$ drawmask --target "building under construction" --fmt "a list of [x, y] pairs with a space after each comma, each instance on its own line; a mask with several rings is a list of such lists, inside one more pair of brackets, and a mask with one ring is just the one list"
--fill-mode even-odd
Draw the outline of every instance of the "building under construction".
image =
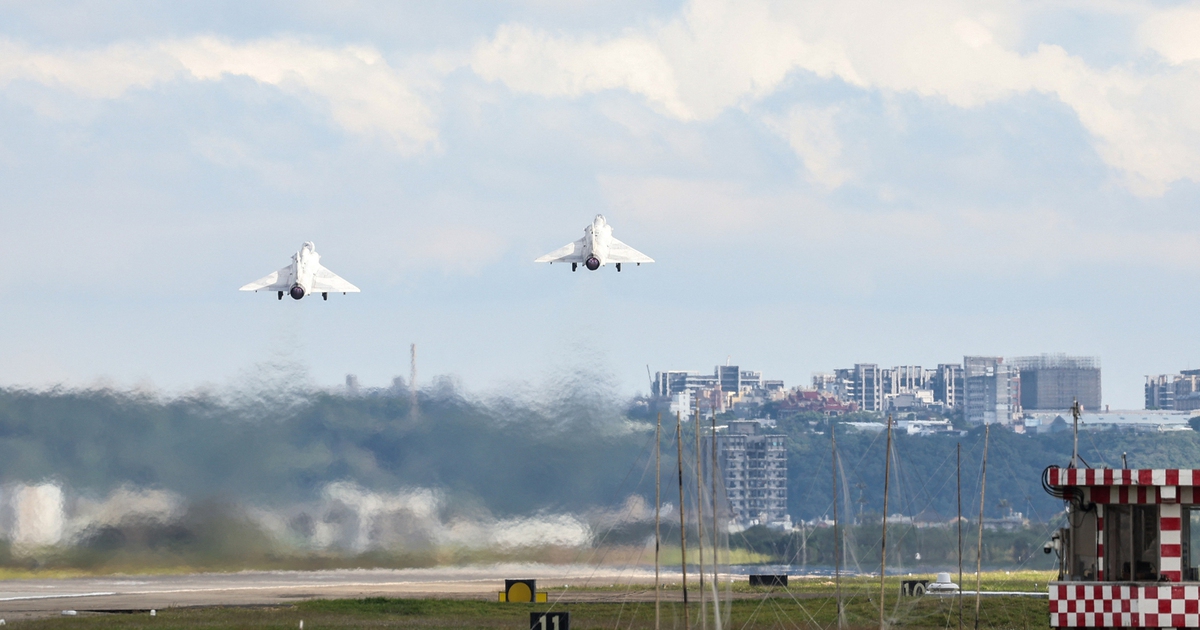
[[1018, 357], [1011, 360], [1012, 365], [1019, 371], [1021, 408], [1025, 410], [1068, 410], [1076, 400], [1086, 409], [1097, 411], [1101, 409], [1101, 372], [1099, 359], [1095, 357], [1081, 357], [1061, 355], [1043, 355], [1030, 357]]

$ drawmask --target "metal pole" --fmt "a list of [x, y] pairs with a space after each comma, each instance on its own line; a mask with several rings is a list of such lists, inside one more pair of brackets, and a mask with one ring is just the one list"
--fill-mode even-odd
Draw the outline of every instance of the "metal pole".
[[660, 528], [661, 496], [661, 411], [657, 415], [655, 439], [656, 461], [655, 522], [655, 630], [660, 630], [660, 545], [661, 541]]
[[962, 630], [962, 587], [963, 583], [962, 528], [962, 506], [961, 483], [961, 441], [957, 445], [956, 479], [957, 491], [957, 505], [958, 561], [959, 574], [958, 587], [958, 629]]
[[416, 344], [412, 343], [410, 346], [410, 360], [411, 366], [410, 377], [410, 417], [414, 419], [418, 417], [419, 411], [418, 400], [417, 377]]
[[697, 495], [695, 501], [698, 528], [699, 584], [700, 604], [699, 608], [701, 625], [702, 630], [707, 630], [705, 579], [705, 574], [703, 558], [704, 552], [703, 506], [704, 508], [702, 474], [702, 461], [700, 427], [701, 419], [699, 408], [697, 408], [694, 425], [695, 439], [695, 468]]
[[1073, 453], [1069, 468], [1078, 468], [1078, 427], [1081, 415], [1081, 408], [1076, 398], [1071, 408], [1073, 419], [1073, 431], [1074, 435], [1073, 444]]
[[887, 433], [885, 463], [884, 495], [883, 500], [883, 518], [881, 548], [880, 600], [879, 605], [880, 609], [879, 626], [881, 630], [885, 630], [885, 591], [886, 559], [888, 494], [890, 475], [890, 468], [892, 433], [892, 418], [890, 414], [887, 419]]
[[980, 507], [978, 534], [977, 559], [977, 575], [974, 629], [978, 630], [981, 598], [980, 592], [981, 584], [981, 574], [983, 523], [985, 500], [986, 478], [986, 470], [990, 424], [985, 425], [985, 438], [982, 463]]
[[719, 535], [717, 511], [718, 507], [717, 498], [717, 482], [718, 466], [715, 413], [711, 417], [712, 432], [710, 445], [711, 455], [710, 480], [711, 486], [712, 529], [713, 541], [713, 562], [712, 566], [713, 572], [711, 584], [713, 591], [713, 600], [714, 626], [717, 630], [721, 630], [721, 621], [717, 588], [718, 584], [718, 563]]
[[835, 573], [835, 586], [836, 598], [837, 626], [840, 630], [843, 625], [843, 612], [840, 585], [840, 577], [841, 557], [839, 531], [837, 470], [837, 458], [835, 424], [832, 418], [830, 418], [831, 450], [832, 476], [833, 502], [833, 522]]
[[682, 450], [681, 417], [677, 411], [677, 461], [679, 496], [679, 507], [680, 521], [682, 582], [684, 607], [685, 628], [690, 628], [690, 622], [688, 608], [688, 597], [686, 563], [686, 525], [684, 511], [684, 496]]

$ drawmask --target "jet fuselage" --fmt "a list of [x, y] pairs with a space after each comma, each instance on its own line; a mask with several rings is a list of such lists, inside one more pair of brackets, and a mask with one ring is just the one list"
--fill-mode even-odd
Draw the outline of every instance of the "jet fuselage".
[[321, 256], [316, 252], [314, 242], [305, 242], [300, 250], [292, 256], [295, 267], [295, 277], [288, 294], [295, 300], [299, 300], [312, 291], [313, 281], [316, 270], [320, 268], [319, 261]]
[[597, 215], [592, 224], [585, 227], [584, 250], [583, 254], [584, 265], [588, 270], [595, 271], [607, 263], [612, 237], [612, 227], [608, 225], [603, 216]]
[[655, 261], [651, 258], [613, 237], [613, 229], [602, 215], [596, 215], [592, 223], [584, 227], [584, 237], [572, 242], [536, 259], [537, 263], [570, 263], [572, 271], [576, 271], [580, 264], [590, 271], [595, 271], [607, 264], [615, 264], [616, 270], [621, 272], [622, 264], [631, 263], [638, 265]]

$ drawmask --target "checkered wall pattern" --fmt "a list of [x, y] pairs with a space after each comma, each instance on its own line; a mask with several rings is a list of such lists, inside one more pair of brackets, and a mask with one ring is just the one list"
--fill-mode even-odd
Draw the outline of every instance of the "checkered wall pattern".
[[1097, 628], [1200, 628], [1200, 585], [1141, 585], [1082, 583], [1055, 583], [1050, 586], [1050, 626], [1057, 628], [1089, 627]]
[[1178, 583], [1182, 578], [1182, 505], [1196, 504], [1200, 498], [1195, 486], [1200, 483], [1200, 469], [1059, 469], [1051, 468], [1047, 478], [1051, 486], [1073, 486], [1083, 488], [1085, 501], [1096, 504], [1097, 528], [1097, 582], [1052, 583], [1050, 587], [1051, 627], [1099, 627], [1200, 628], [1200, 585], [1147, 585], [1102, 583], [1105, 577], [1105, 505], [1159, 505], [1159, 572], [1163, 579]]

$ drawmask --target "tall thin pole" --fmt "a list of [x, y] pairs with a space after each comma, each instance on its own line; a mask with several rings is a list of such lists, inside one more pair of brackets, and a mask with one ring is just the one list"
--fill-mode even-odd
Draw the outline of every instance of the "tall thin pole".
[[686, 525], [684, 511], [684, 490], [683, 479], [681, 417], [677, 411], [677, 465], [678, 475], [681, 548], [681, 559], [685, 628], [690, 627], [690, 622], [688, 608], [688, 599], [686, 561]]
[[656, 484], [655, 489], [655, 630], [659, 630], [660, 626], [660, 545], [661, 541], [660, 526], [661, 500], [661, 411], [657, 415], [655, 439]]
[[410, 362], [411, 366], [410, 377], [410, 416], [416, 418], [419, 412], [418, 403], [417, 374], [416, 343], [410, 344]]
[[718, 561], [719, 537], [717, 510], [718, 506], [717, 499], [717, 480], [718, 468], [716, 423], [715, 414], [711, 415], [711, 426], [712, 430], [710, 447], [711, 455], [710, 480], [711, 484], [711, 497], [713, 548], [712, 578], [711, 585], [713, 592], [714, 628], [721, 630], [721, 620], [717, 590], [718, 580]]
[[981, 479], [980, 512], [979, 517], [977, 555], [977, 569], [975, 615], [974, 627], [977, 630], [979, 626], [979, 621], [981, 598], [980, 590], [981, 584], [982, 542], [983, 530], [983, 522], [985, 502], [986, 476], [986, 469], [990, 428], [990, 423], [985, 426], [985, 439], [983, 453]]
[[695, 501], [697, 514], [699, 569], [700, 617], [702, 630], [707, 630], [705, 581], [704, 556], [704, 543], [703, 510], [704, 504], [703, 495], [701, 438], [700, 434], [701, 418], [699, 408], [697, 408], [694, 425], [695, 433], [695, 468], [697, 495]]
[[830, 422], [833, 503], [833, 522], [835, 573], [835, 581], [837, 622], [839, 630], [843, 627], [843, 612], [840, 585], [840, 577], [841, 557], [839, 531], [838, 496], [837, 469], [837, 457], [835, 423], [831, 417]]
[[962, 505], [961, 482], [961, 441], [957, 445], [956, 481], [957, 489], [957, 512], [958, 516], [957, 520], [958, 546], [958, 608], [958, 629], [962, 630], [962, 595], [963, 573], [963, 560], [962, 549], [963, 545], [962, 526]]
[[1071, 408], [1073, 419], [1073, 431], [1074, 435], [1073, 444], [1073, 453], [1069, 468], [1078, 468], [1078, 432], [1079, 422], [1081, 418], [1082, 409], [1076, 398]]
[[890, 413], [887, 419], [887, 433], [885, 461], [885, 472], [883, 506], [883, 518], [881, 548], [880, 603], [880, 629], [885, 630], [885, 587], [886, 565], [887, 526], [888, 506], [888, 499], [892, 435], [892, 418]]

